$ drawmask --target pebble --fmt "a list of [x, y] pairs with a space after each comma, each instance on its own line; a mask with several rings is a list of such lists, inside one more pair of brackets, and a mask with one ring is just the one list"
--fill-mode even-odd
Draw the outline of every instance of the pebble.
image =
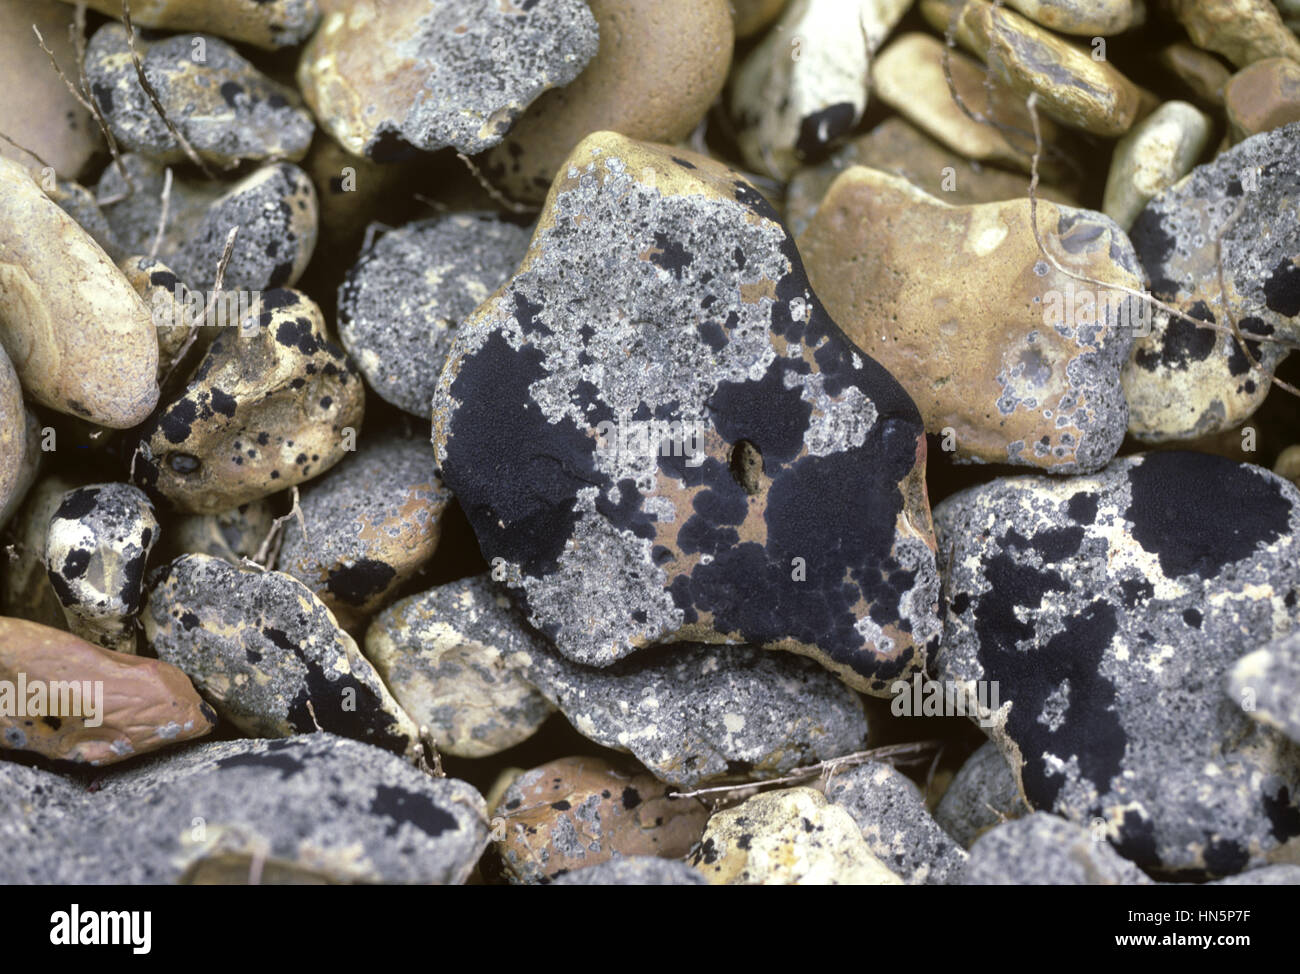
[[1178, 42], [1162, 49], [1157, 59], [1161, 66], [1176, 76], [1191, 92], [1198, 101], [1210, 107], [1221, 107], [1224, 103], [1224, 88], [1232, 73], [1213, 55], [1188, 43]]
[[6, 283], [0, 294], [0, 338], [30, 400], [113, 429], [127, 429], [144, 421], [158, 400], [156, 332], [148, 309], [107, 255], [78, 224], [43, 193], [35, 180], [18, 164], [0, 158], [0, 276]]
[[[24, 459], [27, 453], [26, 430], [26, 414], [18, 377], [2, 345], [0, 345], [0, 511], [9, 511], [11, 503], [16, 499], [23, 474]], [[0, 527], [5, 522], [0, 517]]]
[[503, 141], [481, 158], [482, 169], [489, 180], [510, 198], [530, 205], [544, 202], [552, 182], [580, 142], [593, 132], [612, 131], [634, 139], [673, 144], [687, 137], [704, 117], [723, 88], [730, 67], [734, 36], [729, 0], [587, 0], [601, 33], [600, 50], [572, 84], [545, 93], [517, 120]]
[[365, 652], [403, 708], [423, 727], [427, 727], [440, 752], [463, 758], [480, 758], [496, 754], [530, 738], [554, 711], [548, 700], [523, 677], [522, 655], [540, 651], [540, 639], [525, 627], [483, 575], [458, 580], [396, 602], [373, 620], [365, 637]]
[[441, 517], [451, 498], [434, 472], [434, 454], [427, 440], [388, 435], [366, 440], [359, 449], [302, 491], [300, 507], [306, 527], [295, 518], [286, 523], [276, 567], [303, 582], [334, 613], [342, 627], [351, 629], [391, 600], [392, 593], [416, 574], [434, 555], [441, 533]]
[[1150, 199], [1174, 184], [1191, 170], [1208, 145], [1214, 126], [1211, 118], [1186, 102], [1168, 101], [1138, 123], [1116, 144], [1104, 192], [1102, 211], [1127, 231]]
[[968, 855], [943, 831], [927, 809], [925, 799], [917, 785], [890, 765], [878, 762], [868, 762], [832, 774], [824, 789], [828, 801], [847, 810], [860, 829], [872, 854], [909, 885], [942, 885], [958, 882]]
[[1229, 141], [1235, 144], [1250, 136], [1277, 128], [1300, 120], [1300, 63], [1288, 58], [1277, 57], [1256, 61], [1234, 74], [1224, 88], [1225, 111], [1227, 116]]
[[[1131, 347], [1136, 302], [1114, 291], [1114, 303], [1049, 265], [1036, 246], [1029, 199], [953, 207], [932, 197], [899, 177], [857, 166], [838, 176], [799, 244], [812, 286], [857, 347], [891, 370], [917, 403], [929, 433], [952, 437], [944, 447], [961, 459], [1032, 466], [1058, 473], [1090, 472], [1104, 466], [1120, 447], [1129, 421], [1119, 375]], [[1043, 202], [1037, 208], [1040, 237], [1058, 263], [1076, 274], [1130, 288], [1142, 287], [1142, 271], [1123, 231], [1104, 214]]]
[[182, 669], [222, 716], [248, 736], [281, 738], [320, 729], [365, 741], [414, 759], [422, 754], [416, 726], [393, 698], [351, 637], [339, 629], [331, 613], [302, 583], [280, 572], [245, 570], [208, 555], [186, 555], [158, 572], [142, 619], [149, 646], [160, 658]]
[[437, 379], [459, 325], [502, 284], [508, 281], [527, 251], [531, 232], [489, 212], [440, 216], [415, 222], [383, 234], [357, 261], [338, 290], [338, 324], [341, 340], [360, 368], [370, 388], [387, 401], [409, 413], [427, 419]]
[[[486, 557], [515, 592], [532, 622], [572, 661], [603, 666], [649, 644], [680, 639], [741, 642], [811, 655], [856, 687], [877, 693], [920, 666], [935, 632], [937, 585], [923, 484], [925, 441], [916, 407], [884, 368], [854, 350], [811, 293], [790, 237], [763, 199], [733, 172], [699, 156], [599, 132], [577, 148], [553, 194], [520, 272], [460, 327], [435, 395], [432, 430], [445, 483], [459, 499]], [[665, 422], [682, 424], [660, 441]]]
[[750, 169], [780, 178], [788, 177], [803, 161], [820, 155], [856, 127], [866, 107], [870, 57], [911, 4], [911, 0], [799, 0], [789, 5], [778, 23], [737, 67], [731, 79], [729, 108], [736, 125], [737, 147]]
[[1300, 634], [1292, 634], [1244, 656], [1234, 664], [1228, 675], [1227, 692], [1248, 716], [1285, 734], [1293, 741], [1300, 743]]
[[205, 304], [202, 296], [193, 294], [169, 267], [161, 261], [145, 256], [132, 256], [119, 261], [119, 268], [150, 310], [157, 332], [159, 355], [157, 376], [160, 387], [164, 384], [181, 355], [197, 337], [195, 333], [201, 327], [202, 317], [197, 310]]
[[505, 4], [494, 0], [390, 0], [384, 4], [329, 13], [305, 50], [297, 72], [299, 85], [321, 124], [347, 151], [381, 161], [401, 154], [405, 145], [433, 151], [450, 146], [464, 153], [479, 153], [499, 143], [515, 119], [546, 90], [571, 83], [595, 55], [600, 41], [596, 20], [583, 0], [548, 0], [544, 3]]
[[940, 800], [934, 812], [935, 821], [964, 848], [969, 849], [976, 839], [997, 824], [1018, 817], [1028, 811], [1020, 795], [1016, 776], [994, 742], [986, 741], [964, 762]]
[[61, 473], [54, 473], [39, 479], [27, 494], [13, 521], [14, 547], [13, 558], [6, 558], [5, 571], [0, 573], [0, 614], [29, 620], [55, 629], [66, 629], [67, 625], [62, 605], [50, 581], [45, 562], [45, 549], [48, 526], [64, 495], [77, 485]]
[[241, 565], [243, 559], [253, 557], [272, 530], [275, 512], [269, 499], [258, 499], [221, 513], [186, 515], [172, 519], [164, 544], [171, 560], [185, 553], [203, 554], [222, 559], [234, 565]]
[[1045, 812], [1036, 813], [999, 825], [980, 837], [971, 848], [969, 861], [962, 879], [964, 885], [1021, 885], [1044, 886], [1080, 885], [1151, 885], [1151, 881], [1141, 870], [1118, 854], [1104, 839], [1098, 839], [1086, 828]]
[[689, 861], [712, 885], [902, 885], [904, 881], [873, 854], [857, 824], [843, 807], [829, 803], [821, 793], [811, 788], [797, 787], [760, 794], [735, 807], [718, 812], [709, 819], [702, 844]]
[[1286, 447], [1279, 455], [1273, 467], [1274, 472], [1300, 486], [1300, 443]]
[[[297, 92], [266, 77], [230, 45], [215, 36], [180, 34], [155, 40], [137, 36], [136, 51], [167, 119], [205, 163], [228, 169], [245, 160], [302, 159], [311, 141], [314, 125]], [[139, 81], [124, 26], [111, 21], [95, 32], [86, 50], [85, 72], [90, 89], [121, 150], [142, 153], [160, 163], [181, 163], [190, 159]]]
[[1094, 36], [1109, 36], [1122, 33], [1134, 25], [1137, 16], [1133, 0], [1007, 0], [1008, 5], [1039, 25], [1057, 32], [1090, 38]]
[[65, 494], [49, 522], [44, 557], [51, 585], [63, 606], [69, 631], [103, 648], [125, 653], [136, 653], [136, 617], [144, 602], [144, 574], [148, 557], [159, 536], [159, 525], [149, 498], [140, 490], [124, 483], [103, 483], [74, 489]]
[[1262, 468], [1205, 454], [1169, 451], [1118, 459], [1098, 475], [1061, 480], [1038, 477], [1006, 478], [950, 496], [934, 512], [947, 565], [948, 611], [936, 678], [975, 690], [985, 680], [998, 686], [990, 733], [1008, 759], [1031, 806], [1103, 831], [1121, 854], [1145, 868], [1188, 878], [1232, 874], [1257, 864], [1300, 828], [1300, 762], [1280, 734], [1252, 721], [1219, 695], [1228, 670], [1243, 653], [1242, 633], [1267, 641], [1289, 631], [1300, 592], [1300, 490]]
[[731, 5], [734, 18], [734, 28], [736, 39], [746, 38], [757, 34], [769, 26], [781, 15], [789, 0], [732, 0]]
[[148, 428], [132, 460], [135, 483], [160, 493], [184, 512], [219, 513], [303, 482], [328, 470], [354, 446], [364, 411], [364, 385], [343, 350], [329, 339], [320, 310], [304, 293], [284, 288], [265, 292], [242, 323], [230, 322], [210, 347], [180, 395], [163, 406]]
[[[10, 839], [0, 845], [0, 880], [7, 883], [138, 884], [369, 884], [454, 885], [466, 883], [486, 842], [488, 828], [483, 799], [473, 787], [457, 779], [432, 777], [379, 749], [329, 734], [314, 734], [283, 740], [238, 740], [204, 744], [99, 779], [99, 789], [92, 793], [48, 772], [0, 761], [0, 816], [8, 824]], [[106, 841], [102, 828], [85, 828], [88, 821], [112, 823], [113, 841]]]
[[505, 818], [505, 836], [495, 844], [509, 880], [515, 884], [547, 884], [571, 872], [620, 858], [646, 855], [681, 860], [701, 838], [708, 816], [706, 808], [696, 800], [668, 798], [666, 786], [644, 771], [634, 772], [597, 757], [571, 757], [555, 760], [520, 774], [505, 791], [492, 813]]
[[626, 660], [598, 669], [571, 663], [539, 642], [523, 649], [528, 656], [523, 674], [560, 709], [579, 732], [602, 746], [631, 753], [660, 780], [687, 790], [722, 782], [775, 777], [795, 769], [861, 749], [867, 741], [868, 723], [859, 697], [814, 661], [752, 647], [681, 644], [639, 652]]
[[682, 862], [651, 856], [628, 856], [569, 872], [554, 880], [553, 885], [620, 885], [643, 886], [707, 885], [707, 880], [696, 870]]
[[[110, 201], [91, 210], [84, 199], [76, 200], [77, 208], [69, 211], [115, 259], [152, 252], [156, 239], [158, 259], [170, 265], [175, 255], [197, 232], [209, 208], [224, 193], [225, 183], [186, 178], [181, 171], [174, 170], [163, 234], [158, 237], [158, 228], [162, 214], [161, 200], [166, 168], [137, 153], [125, 153], [120, 160], [133, 184], [129, 187], [116, 164], [106, 167], [96, 186], [95, 198]], [[206, 289], [211, 286], [218, 251], [211, 266], [204, 268], [200, 281], [188, 282]], [[96, 209], [103, 220], [110, 238], [106, 241], [95, 217]], [[67, 210], [75, 201], [61, 203]]]
[[[132, 22], [137, 26], [168, 31], [202, 31], [264, 49], [274, 49], [298, 45], [310, 35], [317, 25], [320, 9], [316, 0], [142, 0], [137, 0], [131, 7]], [[89, 8], [114, 17], [121, 18], [122, 8], [121, 0], [86, 0]]]
[[127, 255], [116, 239], [94, 192], [78, 183], [63, 179], [57, 179], [52, 190], [43, 186], [47, 196], [69, 215], [104, 251], [114, 262], [119, 262]]
[[1196, 46], [1221, 54], [1239, 68], [1269, 57], [1284, 57], [1300, 61], [1300, 39], [1287, 29], [1275, 5], [1267, 0], [1172, 0], [1170, 5], [1173, 14], [1186, 29]]
[[[0, 472], [0, 528], [4, 527], [17, 511], [40, 474], [44, 453], [41, 447], [44, 436], [42, 421], [30, 410], [23, 409], [18, 412], [10, 414], [15, 422], [21, 424], [21, 436], [9, 434], [10, 448], [16, 448], [18, 452], [0, 457], [0, 471], [10, 470], [6, 473]], [[10, 422], [6, 416], [0, 415], [0, 422]], [[8, 494], [7, 500], [2, 499], [7, 485]], [[0, 447], [5, 439], [4, 434], [0, 434]], [[0, 407], [0, 414], [6, 413], [6, 407]]]
[[[1300, 173], [1293, 164], [1300, 152], [1300, 122], [1250, 138], [1195, 169], [1187, 177], [1152, 198], [1131, 228], [1131, 240], [1150, 279], [1150, 293], [1198, 319], [1217, 324], [1222, 317], [1217, 240], [1239, 205], [1243, 207], [1222, 239], [1222, 266], [1232, 317], [1244, 332], [1300, 341], [1300, 225], [1293, 217], [1300, 200]], [[1152, 333], [1136, 342], [1123, 376], [1132, 436], [1148, 442], [1187, 439], [1235, 427], [1249, 417], [1262, 402], [1270, 386], [1230, 335], [1163, 314], [1155, 316]], [[1269, 375], [1287, 352], [1281, 345], [1266, 342], [1247, 345]]]
[[[110, 651], [63, 631], [21, 619], [0, 617], [0, 757], [13, 750], [37, 754], [48, 758], [102, 766], [205, 735], [215, 727], [216, 715], [199, 697], [182, 672], [168, 663]], [[0, 759], [0, 768], [10, 766]]]

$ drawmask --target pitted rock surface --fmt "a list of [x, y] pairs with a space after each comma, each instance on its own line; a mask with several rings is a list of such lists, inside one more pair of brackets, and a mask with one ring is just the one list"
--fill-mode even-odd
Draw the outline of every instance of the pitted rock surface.
[[1245, 656], [1235, 664], [1229, 674], [1227, 692], [1242, 710], [1257, 721], [1279, 730], [1300, 745], [1300, 634], [1288, 636]]
[[566, 873], [553, 881], [553, 885], [571, 886], [594, 885], [675, 886], [688, 885], [708, 885], [707, 880], [697, 871], [683, 862], [651, 856], [628, 856]]
[[1089, 829], [1045, 812], [1036, 813], [997, 826], [974, 843], [962, 880], [963, 885], [1150, 885], [1151, 881], [1141, 870], [1118, 854], [1106, 841], [1097, 839]]
[[700, 157], [599, 132], [577, 149], [553, 191], [517, 276], [461, 326], [435, 395], [432, 427], [443, 476], [470, 519], [485, 557], [497, 566], [536, 626], [572, 661], [604, 666], [652, 643], [687, 640], [744, 643], [812, 655], [853, 685], [877, 693], [922, 665], [927, 647], [936, 636], [933, 543], [923, 482], [925, 443], [919, 415], [904, 391], [880, 365], [853, 349], [808, 286], [795, 246], [769, 206], [736, 174]]
[[[319, 19], [320, 9], [316, 0], [137, 0], [131, 6], [132, 22], [138, 27], [149, 27], [167, 31], [203, 31], [265, 49], [273, 49], [298, 45], [311, 34]], [[112, 17], [122, 17], [122, 4], [116, 0], [88, 0], [88, 6]]]
[[948, 553], [946, 633], [937, 660], [938, 677], [975, 690], [976, 681], [997, 681], [1001, 701], [990, 728], [1032, 806], [1102, 830], [1121, 854], [1148, 869], [1191, 877], [1232, 874], [1263, 862], [1270, 851], [1300, 832], [1300, 754], [1279, 732], [1252, 721], [1222, 694], [1226, 674], [1243, 653], [1242, 632], [1263, 640], [1287, 634], [1295, 624], [1300, 587], [1300, 490], [1261, 468], [1205, 454], [1160, 452], [1117, 460], [1100, 474], [1060, 481], [1037, 477], [1007, 478], [954, 495], [935, 508], [941, 551]]
[[1001, 822], [1021, 816], [1029, 811], [1020, 795], [1017, 777], [994, 742], [989, 741], [982, 745], [963, 763], [935, 808], [934, 817], [938, 824], [962, 846], [968, 849], [979, 836]]

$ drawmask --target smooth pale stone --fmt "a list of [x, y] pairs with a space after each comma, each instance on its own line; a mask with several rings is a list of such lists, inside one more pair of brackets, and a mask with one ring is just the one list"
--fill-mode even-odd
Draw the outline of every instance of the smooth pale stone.
[[1274, 472], [1300, 486], [1300, 445], [1290, 445], [1280, 453], [1273, 467]]
[[1250, 136], [1300, 120], [1300, 63], [1286, 58], [1269, 58], [1255, 62], [1233, 75], [1224, 88], [1225, 109], [1228, 121], [1228, 138], [1234, 144]]
[[0, 511], [9, 512], [11, 502], [16, 496], [22, 473], [22, 463], [27, 451], [27, 427], [21, 389], [17, 375], [4, 349], [0, 345]]
[[159, 394], [156, 378], [158, 351], [156, 330], [148, 308], [105, 252], [78, 224], [43, 193], [37, 183], [21, 165], [0, 159], [0, 338], [29, 397], [39, 403], [111, 428], [127, 429], [142, 422], [155, 407]]
[[1198, 100], [1212, 106], [1222, 106], [1224, 98], [1224, 88], [1232, 73], [1213, 55], [1188, 43], [1180, 42], [1168, 46], [1161, 51], [1158, 60], [1161, 65], [1180, 79], [1191, 91]]
[[1107, 36], [1121, 33], [1134, 26], [1135, 12], [1132, 0], [1006, 0], [1007, 4], [1041, 26], [1061, 33], [1088, 36]]
[[1206, 148], [1213, 130], [1213, 120], [1187, 102], [1172, 101], [1166, 103], [1137, 125], [1116, 144], [1104, 193], [1102, 211], [1127, 230], [1150, 199], [1186, 175]]
[[[321, 11], [316, 0], [136, 0], [131, 5], [131, 17], [135, 26], [170, 31], [203, 31], [265, 49], [274, 49], [300, 44], [316, 27]], [[86, 0], [89, 8], [119, 19], [122, 15], [122, 0]]]
[[[24, 448], [13, 455], [14, 471], [8, 473], [10, 460], [8, 454], [0, 459], [0, 528], [4, 527], [22, 504], [29, 490], [35, 482], [40, 471], [44, 453], [41, 448], [43, 427], [39, 418], [29, 410], [21, 410]], [[3, 499], [6, 479], [8, 483], [8, 500]], [[0, 444], [5, 440], [4, 434], [0, 434]], [[10, 444], [16, 438], [10, 433]], [[15, 377], [14, 388], [19, 388]], [[0, 412], [4, 412], [4, 407], [0, 407]]]
[[1222, 55], [1239, 67], [1270, 57], [1281, 56], [1300, 61], [1300, 38], [1287, 29], [1276, 6], [1268, 0], [1172, 0], [1172, 11], [1196, 45]]

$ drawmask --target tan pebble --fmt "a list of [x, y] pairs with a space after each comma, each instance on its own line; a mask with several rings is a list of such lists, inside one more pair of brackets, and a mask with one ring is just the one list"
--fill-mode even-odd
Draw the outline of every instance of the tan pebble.
[[1159, 63], [1186, 85], [1200, 102], [1213, 106], [1221, 106], [1223, 102], [1223, 90], [1231, 74], [1218, 58], [1208, 52], [1185, 42], [1179, 42], [1163, 48], [1158, 57]]
[[[131, 5], [131, 18], [137, 28], [146, 27], [169, 31], [203, 31], [266, 49], [275, 49], [299, 44], [311, 33], [319, 18], [318, 0], [136, 0]], [[120, 19], [123, 10], [121, 0], [86, 0], [89, 8]]]
[[[28, 449], [26, 416], [18, 377], [2, 346], [0, 346], [0, 511], [8, 511], [21, 482], [23, 463]], [[0, 517], [0, 527], [4, 519]]]
[[1233, 75], [1224, 88], [1225, 109], [1228, 121], [1228, 135], [1233, 144], [1255, 134], [1273, 129], [1300, 120], [1300, 61], [1277, 57], [1256, 61]]
[[1134, 25], [1135, 15], [1133, 0], [1008, 0], [1006, 4], [1041, 26], [1061, 33], [1087, 36], [1107, 36], [1122, 33]]
[[[11, 457], [0, 458], [0, 471], [5, 470], [7, 463], [14, 463], [17, 475], [12, 475], [8, 500], [0, 504], [0, 529], [7, 524], [24, 501], [28, 492], [38, 477], [46, 451], [42, 448], [45, 440], [44, 428], [35, 413], [30, 410], [24, 410], [22, 419], [25, 448]], [[0, 553], [0, 565], [4, 564], [2, 552]], [[5, 437], [0, 433], [0, 442]], [[5, 475], [0, 472], [0, 480]]]
[[119, 262], [119, 268], [148, 307], [157, 332], [159, 355], [157, 374], [161, 385], [200, 327], [201, 315], [194, 313], [204, 305], [203, 296], [193, 292], [161, 261], [145, 256], [131, 256]]
[[781, 14], [788, 0], [731, 0], [734, 20], [734, 29], [736, 38], [746, 38], [758, 33], [775, 21]]
[[1276, 7], [1268, 0], [1172, 0], [1172, 9], [1175, 16], [1198, 46], [1222, 55], [1238, 67], [1243, 67], [1256, 61], [1278, 56], [1300, 61], [1300, 39], [1286, 27]]
[[1300, 486], [1300, 445], [1292, 445], [1284, 449], [1278, 457], [1273, 467], [1274, 472]]
[[1104, 193], [1102, 210], [1127, 231], [1149, 200], [1190, 172], [1206, 148], [1213, 129], [1213, 120], [1187, 102], [1170, 101], [1138, 124], [1116, 144]]

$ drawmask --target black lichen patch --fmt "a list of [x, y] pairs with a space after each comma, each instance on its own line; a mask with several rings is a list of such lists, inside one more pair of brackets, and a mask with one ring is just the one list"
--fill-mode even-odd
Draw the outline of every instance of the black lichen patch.
[[395, 569], [386, 563], [372, 559], [361, 559], [335, 569], [329, 573], [327, 584], [328, 591], [343, 602], [353, 605], [362, 605], [369, 599], [385, 589], [396, 575]]

